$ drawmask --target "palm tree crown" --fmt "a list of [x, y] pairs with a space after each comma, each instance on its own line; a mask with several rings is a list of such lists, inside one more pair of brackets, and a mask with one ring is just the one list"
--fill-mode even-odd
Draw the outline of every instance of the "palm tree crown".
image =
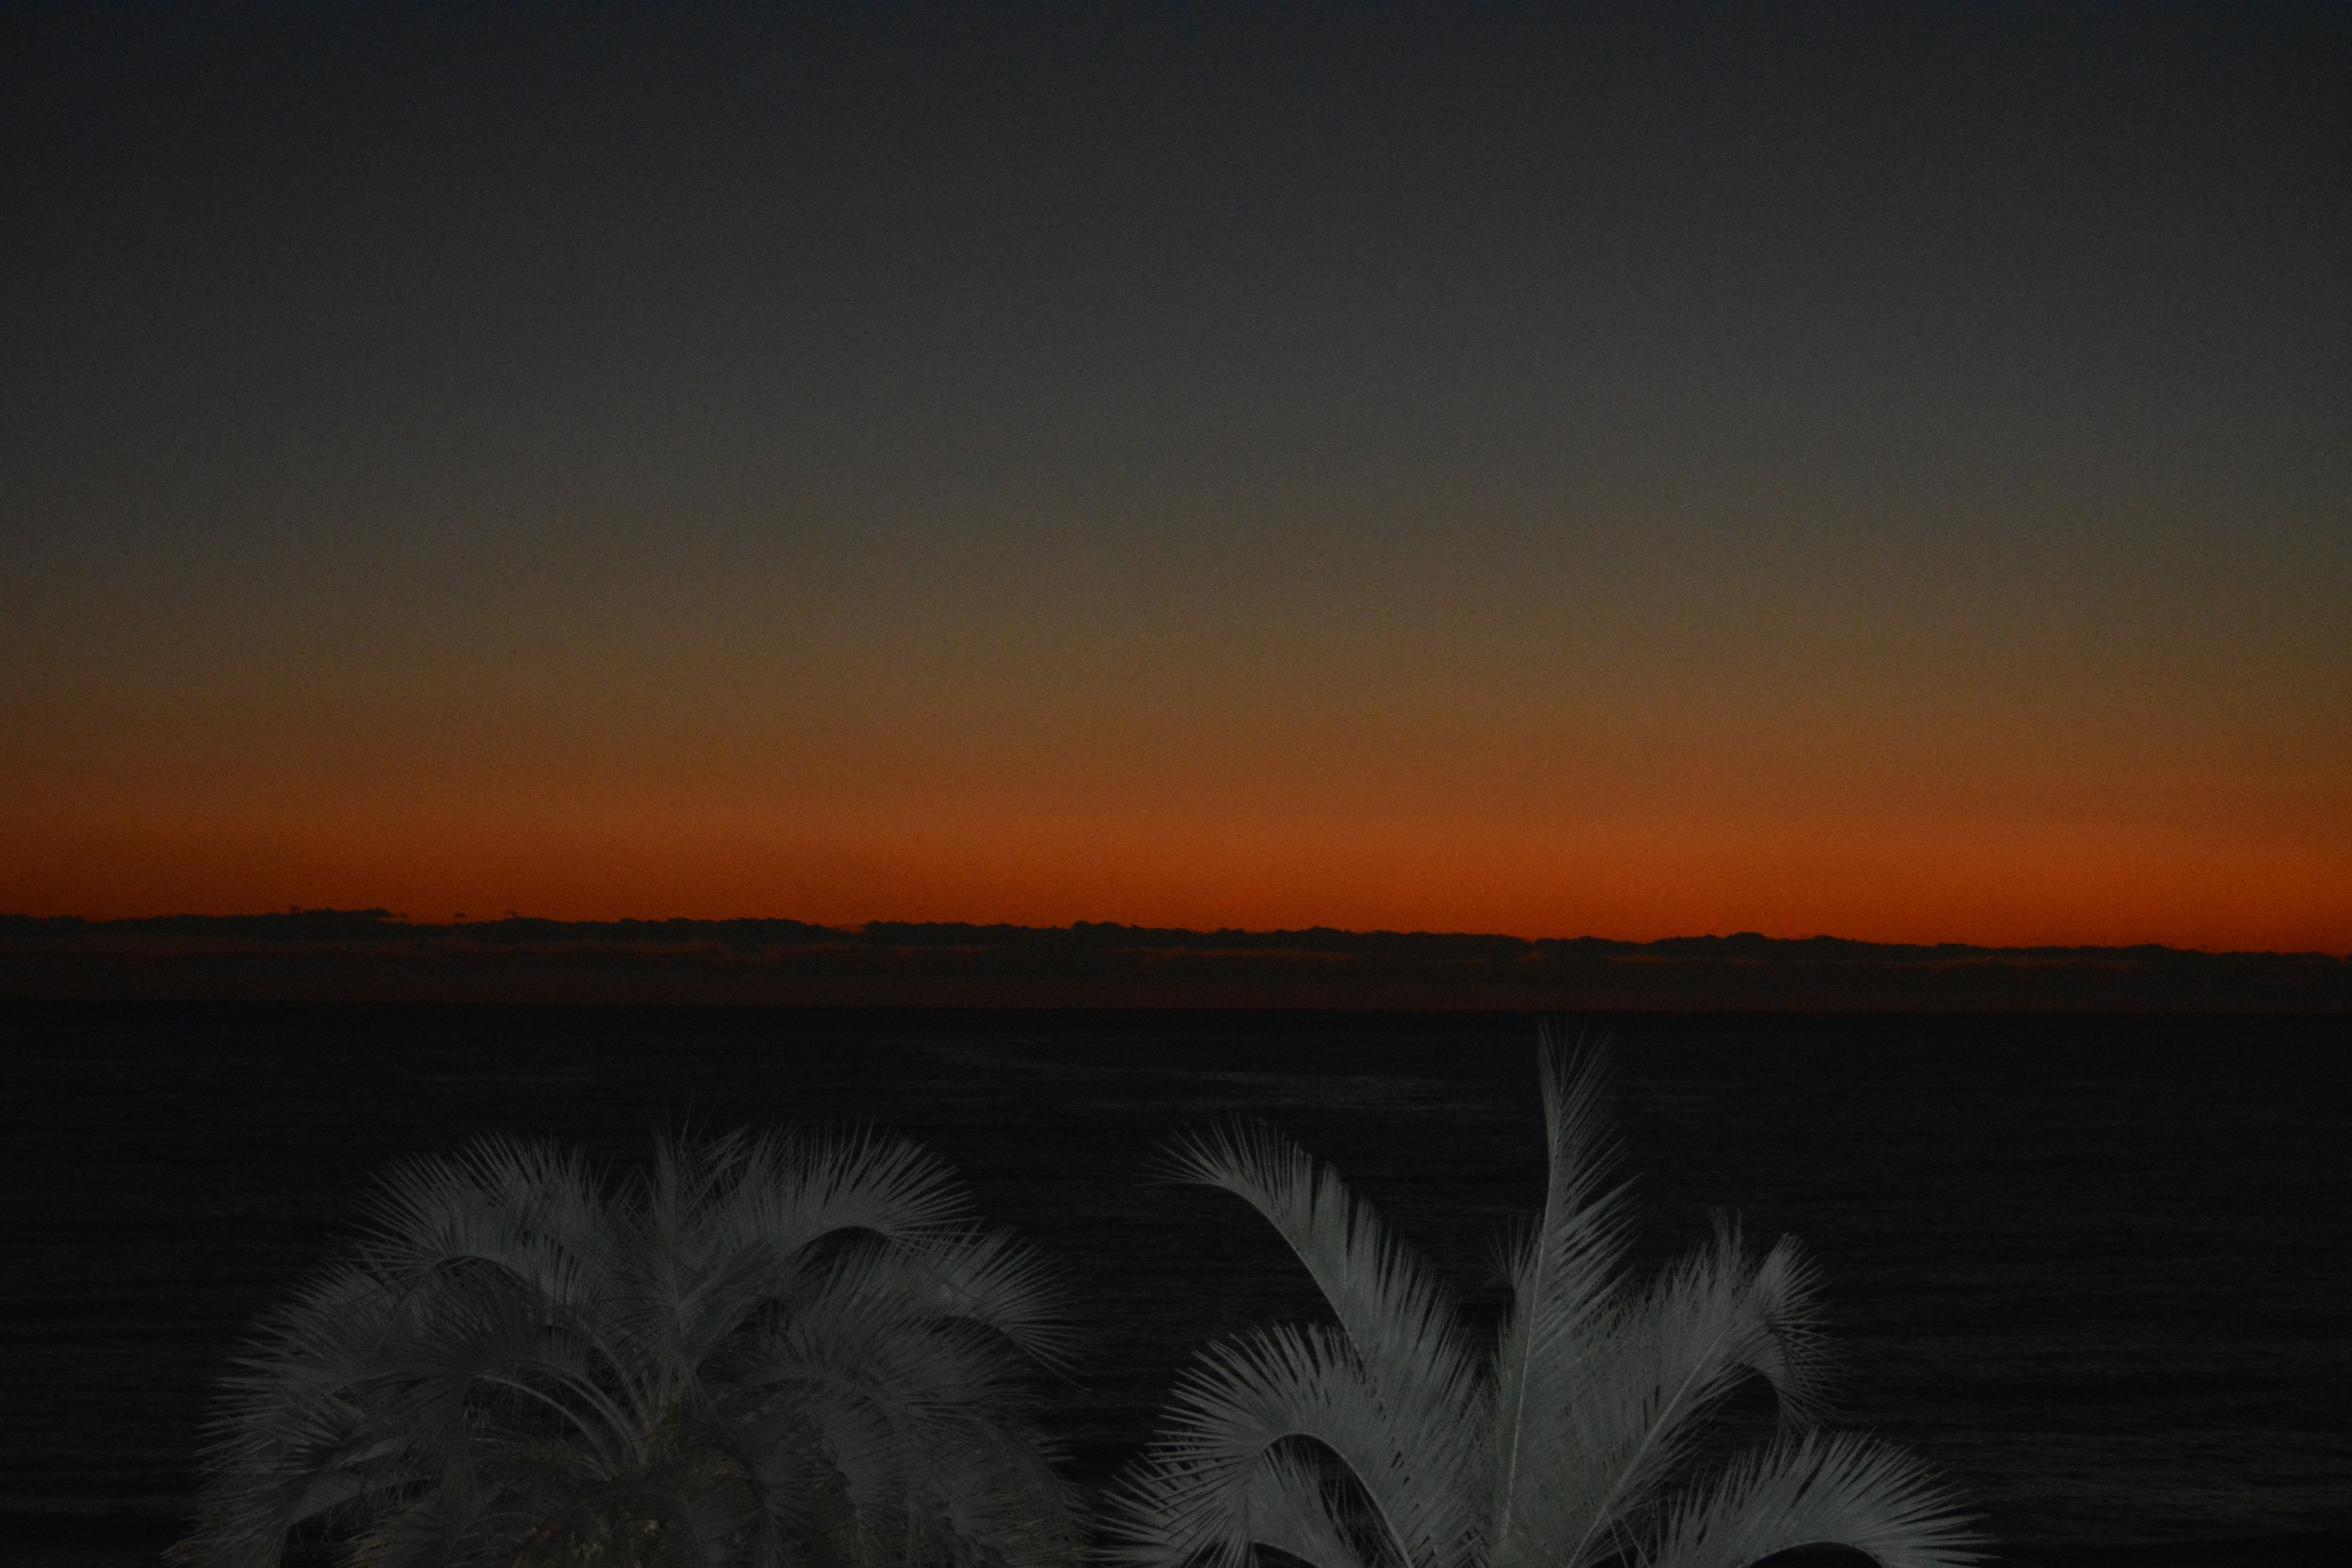
[[[1628, 1274], [1625, 1187], [1611, 1184], [1598, 1058], [1570, 1065], [1547, 1038], [1540, 1060], [1550, 1167], [1542, 1213], [1510, 1251], [1511, 1309], [1489, 1343], [1472, 1333], [1437, 1278], [1325, 1168], [1269, 1129], [1232, 1127], [1177, 1144], [1176, 1174], [1242, 1196], [1275, 1226], [1319, 1286], [1336, 1322], [1272, 1328], [1210, 1349], [1178, 1384], [1164, 1435], [1110, 1497], [1108, 1553], [1121, 1568], [1245, 1568], [1266, 1547], [1321, 1568], [1740, 1568], [1790, 1547], [1834, 1543], [1860, 1550], [1887, 1568], [1955, 1568], [1978, 1557], [1954, 1501], [1906, 1454], [1871, 1440], [1813, 1431], [1822, 1383], [1810, 1271], [1788, 1237], [1757, 1259], [1725, 1224], [1709, 1245], [1648, 1281]], [[1708, 1463], [1705, 1441], [1735, 1390], [1759, 1378], [1777, 1394], [1783, 1433], [1770, 1447], [1724, 1465]]]
[[370, 1231], [300, 1296], [268, 1315], [226, 1387], [194, 1532], [177, 1553], [192, 1568], [262, 1568], [295, 1550], [357, 1565], [488, 1564], [577, 1568], [870, 1563], [1028, 1564], [1075, 1557], [1075, 1512], [1025, 1413], [1027, 1375], [1065, 1353], [1063, 1307], [1039, 1259], [1003, 1233], [979, 1227], [944, 1167], [909, 1143], [875, 1137], [798, 1135], [662, 1142], [649, 1169], [615, 1184], [577, 1156], [546, 1145], [491, 1142], [399, 1172], [378, 1191]]

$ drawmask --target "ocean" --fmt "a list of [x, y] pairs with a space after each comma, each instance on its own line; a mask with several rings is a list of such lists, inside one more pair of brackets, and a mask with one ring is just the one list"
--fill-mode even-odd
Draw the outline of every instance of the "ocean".
[[[1234, 1199], [1154, 1182], [1153, 1152], [1177, 1130], [1234, 1114], [1268, 1119], [1328, 1160], [1477, 1301], [1499, 1300], [1498, 1241], [1541, 1193], [1534, 1017], [1484, 1014], [87, 1005], [0, 1004], [0, 1563], [149, 1563], [184, 1510], [209, 1393], [253, 1313], [320, 1261], [383, 1166], [493, 1131], [553, 1136], [628, 1162], [662, 1129], [869, 1122], [923, 1140], [960, 1168], [987, 1216], [1015, 1226], [1066, 1263], [1095, 1320], [1082, 1376], [1060, 1393], [1058, 1419], [1081, 1478], [1099, 1481], [1136, 1451], [1184, 1359], [1213, 1337], [1313, 1311], [1311, 1289], [1265, 1227]], [[2277, 1542], [2352, 1528], [2352, 1018], [1653, 1016], [1568, 1021], [1612, 1038], [1625, 1172], [1634, 1176], [1645, 1266], [1695, 1244], [1725, 1209], [1758, 1241], [1794, 1233], [1821, 1267], [1842, 1377], [1839, 1420], [1914, 1446], [1970, 1497], [2011, 1557], [2167, 1543]]]

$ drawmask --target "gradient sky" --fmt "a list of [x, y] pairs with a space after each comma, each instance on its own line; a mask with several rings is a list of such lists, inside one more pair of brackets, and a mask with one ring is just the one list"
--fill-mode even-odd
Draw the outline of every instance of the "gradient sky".
[[0, 910], [95, 916], [383, 905], [412, 915], [721, 916], [1439, 929], [1633, 938], [1751, 929], [1785, 936], [2352, 950], [2352, 8], [1915, 6], [835, 9], [11, 7], [0, 39]]

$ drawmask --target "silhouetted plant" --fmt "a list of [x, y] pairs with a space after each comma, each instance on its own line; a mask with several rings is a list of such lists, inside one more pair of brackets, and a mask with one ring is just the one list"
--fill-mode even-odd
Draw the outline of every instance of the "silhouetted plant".
[[356, 1565], [481, 1564], [502, 1568], [924, 1564], [981, 1568], [1070, 1561], [1077, 1551], [1075, 1508], [1027, 1415], [1031, 1377], [1066, 1352], [1064, 1308], [1037, 1257], [1003, 1232], [980, 1228], [945, 1167], [908, 1142], [877, 1137], [736, 1136], [708, 1142], [662, 1142], [648, 1170], [618, 1183], [601, 1178], [584, 1159], [545, 1145], [496, 1142], [399, 1171], [378, 1191], [369, 1231], [319, 1280], [266, 1318], [226, 1384], [194, 1533], [176, 1553], [191, 1568], [259, 1568], [296, 1554]]
[[[1319, 1568], [1739, 1568], [1786, 1549], [1834, 1543], [1860, 1550], [1888, 1568], [1946, 1568], [1979, 1555], [1950, 1496], [1905, 1453], [1870, 1439], [1815, 1432], [1821, 1371], [1810, 1270], [1789, 1238], [1754, 1259], [1728, 1225], [1705, 1247], [1648, 1281], [1628, 1276], [1625, 1187], [1609, 1185], [1598, 1059], [1572, 1068], [1547, 1039], [1540, 1053], [1550, 1173], [1542, 1214], [1509, 1256], [1513, 1306], [1490, 1344], [1479, 1342], [1436, 1278], [1337, 1177], [1270, 1129], [1231, 1127], [1177, 1145], [1177, 1175], [1242, 1196], [1276, 1227], [1320, 1287], [1337, 1323], [1271, 1328], [1209, 1349], [1177, 1385], [1166, 1431], [1109, 1498], [1108, 1555], [1125, 1568], [1245, 1568], [1263, 1547]], [[1734, 1391], [1760, 1377], [1778, 1395], [1783, 1427], [1772, 1446], [1726, 1463], [1709, 1459], [1707, 1441]]]

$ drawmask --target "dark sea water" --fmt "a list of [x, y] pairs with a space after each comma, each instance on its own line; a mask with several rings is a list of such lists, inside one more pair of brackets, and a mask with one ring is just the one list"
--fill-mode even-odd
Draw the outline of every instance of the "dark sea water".
[[[0, 1005], [0, 1561], [149, 1563], [184, 1502], [207, 1393], [250, 1315], [315, 1264], [386, 1163], [495, 1131], [555, 1135], [627, 1160], [661, 1127], [869, 1121], [919, 1136], [959, 1165], [987, 1211], [1064, 1258], [1097, 1316], [1086, 1381], [1066, 1391], [1066, 1426], [1080, 1469], [1099, 1479], [1134, 1451], [1182, 1359], [1213, 1335], [1313, 1310], [1307, 1286], [1264, 1227], [1234, 1199], [1150, 1183], [1150, 1152], [1172, 1130], [1230, 1112], [1268, 1117], [1328, 1159], [1477, 1299], [1494, 1299], [1496, 1239], [1538, 1196], [1541, 1162], [1531, 1018], [1490, 1015]], [[2248, 1542], [2352, 1527], [2352, 1019], [1648, 1016], [1614, 1020], [1622, 1123], [1651, 1260], [1699, 1240], [1717, 1208], [1738, 1210], [1752, 1237], [1798, 1234], [1821, 1265], [1845, 1373], [1843, 1418], [1924, 1450], [1974, 1498], [2012, 1554], [2139, 1542]]]

